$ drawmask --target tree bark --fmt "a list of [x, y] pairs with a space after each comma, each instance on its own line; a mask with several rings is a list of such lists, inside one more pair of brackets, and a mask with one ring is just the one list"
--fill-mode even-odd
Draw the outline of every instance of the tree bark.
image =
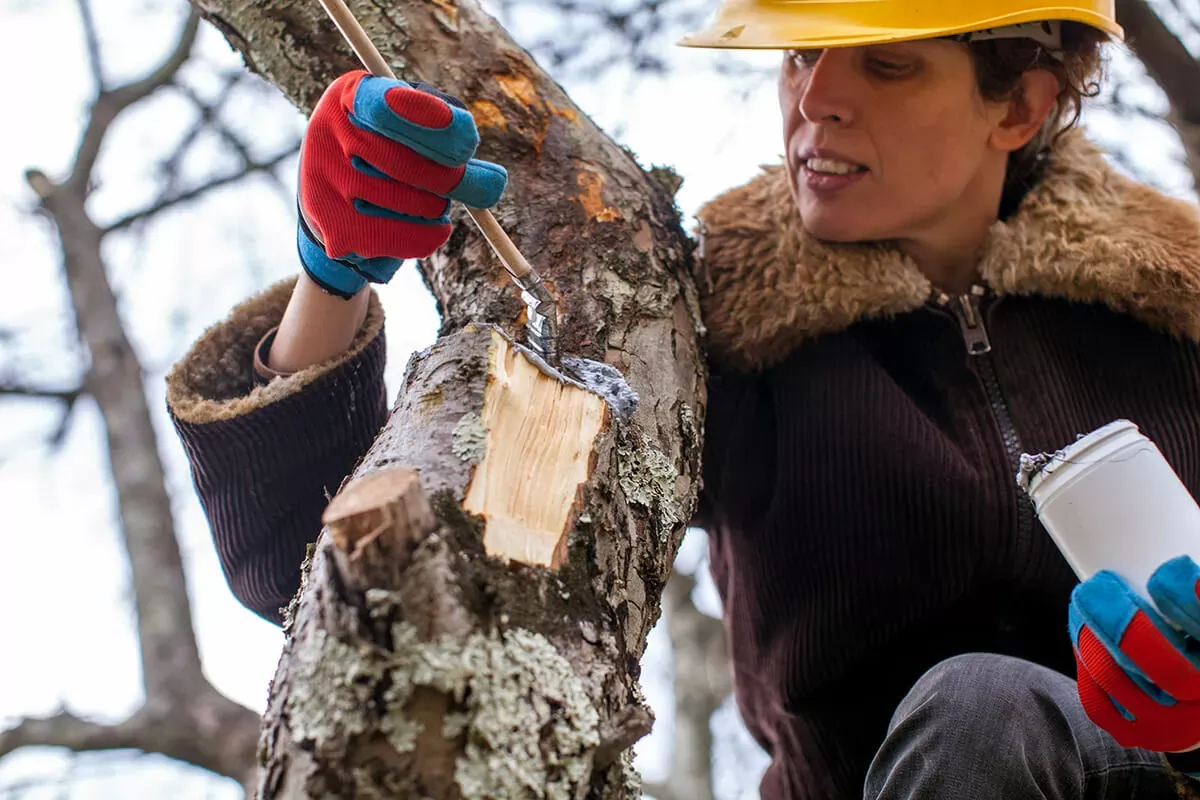
[[[512, 387], [520, 370], [545, 391], [562, 386], [562, 408], [576, 405], [571, 384], [542, 369], [508, 337], [523, 325], [524, 305], [483, 239], [461, 219], [447, 247], [421, 267], [443, 315], [442, 337], [412, 361], [389, 422], [343, 492], [356, 495], [331, 510], [338, 536], [323, 535], [311, 556], [301, 594], [293, 604], [260, 744], [263, 797], [637, 797], [640, 788], [627, 750], [650, 726], [637, 683], [640, 658], [698, 488], [705, 375], [698, 344], [699, 314], [689, 268], [691, 249], [674, 206], [670, 179], [642, 168], [598, 129], [473, 0], [364, 0], [351, 7], [400, 77], [428, 82], [463, 99], [476, 117], [483, 140], [479, 155], [507, 166], [513, 179], [496, 215], [560, 299], [563, 353], [612, 365], [641, 399], [632, 415], [606, 408], [596, 429], [560, 419], [569, 435], [547, 430], [540, 443], [551, 462], [573, 447], [583, 468], [575, 491], [538, 499], [549, 477], [534, 446], [518, 459], [506, 433], [531, 412]], [[336, 75], [358, 66], [315, 0], [192, 0], [248, 61], [306, 112]], [[530, 507], [493, 494], [482, 504], [465, 502], [484, 464], [520, 473], [513, 486], [566, 519], [550, 566], [489, 544], [503, 514], [530, 525]], [[422, 496], [434, 519], [422, 524]], [[416, 489], [400, 468], [416, 469]]]

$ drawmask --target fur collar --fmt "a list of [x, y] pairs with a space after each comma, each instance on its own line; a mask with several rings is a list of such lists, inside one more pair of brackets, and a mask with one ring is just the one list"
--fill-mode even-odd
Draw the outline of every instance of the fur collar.
[[[1042, 178], [1009, 221], [994, 224], [981, 257], [980, 270], [985, 281], [999, 294], [1055, 296], [1082, 303], [1101, 303], [1181, 338], [1200, 342], [1200, 215], [1194, 205], [1169, 197], [1118, 174], [1080, 132], [1070, 132], [1054, 147]], [[750, 372], [773, 366], [805, 340], [844, 329], [859, 320], [900, 314], [922, 306], [933, 289], [911, 260], [886, 245], [825, 244], [806, 236], [790, 195], [783, 166], [773, 166], [747, 184], [717, 197], [699, 212], [704, 235], [697, 276], [710, 356], [717, 365]]]

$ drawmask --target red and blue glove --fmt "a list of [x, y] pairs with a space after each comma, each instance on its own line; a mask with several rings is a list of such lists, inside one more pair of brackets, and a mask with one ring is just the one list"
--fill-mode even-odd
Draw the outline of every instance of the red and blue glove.
[[1135, 593], [1126, 582], [1110, 571], [1102, 571], [1074, 588], [1068, 619], [1078, 666], [1078, 690], [1084, 708], [1093, 722], [1110, 733], [1120, 745], [1162, 752], [1188, 751], [1200, 743], [1200, 568], [1190, 557], [1182, 556], [1163, 563], [1148, 582], [1148, 592], [1161, 614]]
[[342, 75], [326, 89], [310, 120], [300, 159], [298, 247], [302, 265], [310, 277], [328, 292], [350, 298], [368, 282], [386, 283], [406, 258], [425, 258], [444, 244], [452, 231], [448, 215], [451, 199], [479, 209], [497, 204], [506, 186], [507, 174], [501, 166], [472, 158], [480, 139], [472, 117], [460, 101], [425, 85], [374, 77], [361, 70]]

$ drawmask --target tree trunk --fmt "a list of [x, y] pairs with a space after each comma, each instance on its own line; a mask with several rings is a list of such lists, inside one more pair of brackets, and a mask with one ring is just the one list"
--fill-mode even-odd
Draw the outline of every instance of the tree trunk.
[[[198, 16], [190, 13], [172, 51], [150, 73], [112, 88], [104, 82], [100, 51], [87, 2], [79, 3], [94, 78], [97, 86], [67, 179], [55, 182], [37, 168], [26, 171], [26, 180], [38, 197], [38, 210], [52, 222], [59, 239], [63, 271], [78, 336], [86, 346], [90, 362], [77, 394], [89, 394], [95, 401], [103, 421], [122, 542], [129, 561], [129, 582], [139, 647], [144, 703], [126, 719], [114, 723], [90, 722], [65, 710], [46, 718], [27, 718], [0, 733], [0, 758], [19, 748], [35, 746], [64, 747], [76, 751], [131, 749], [160, 754], [228, 776], [252, 788], [256, 777], [255, 748], [259, 716], [220, 694], [205, 678], [195, 637], [184, 570], [144, 381], [143, 369], [123, 322], [102, 253], [104, 237], [112, 230], [98, 227], [86, 210], [96, 162], [115, 120], [172, 80], [190, 56], [199, 26]], [[230, 183], [238, 176], [230, 175], [164, 200], [130, 218], [146, 219], [168, 206], [202, 194], [217, 183]], [[247, 164], [241, 174], [266, 167]]]
[[697, 582], [695, 577], [675, 570], [665, 589], [664, 600], [668, 631], [672, 647], [673, 680], [675, 699], [674, 731], [671, 768], [668, 779], [660, 784], [646, 785], [644, 790], [659, 800], [711, 800], [714, 796], [712, 719], [732, 690], [732, 673], [722, 620], [705, 615], [693, 602], [692, 595]]
[[[350, 5], [401, 78], [428, 82], [467, 101], [482, 131], [480, 156], [506, 165], [513, 179], [496, 215], [560, 299], [562, 352], [614, 366], [641, 399], [631, 415], [545, 369], [509, 338], [523, 325], [524, 305], [483, 239], [461, 220], [447, 247], [421, 267], [443, 314], [442, 338], [412, 361], [390, 421], [330, 509], [291, 617], [264, 724], [260, 789], [265, 797], [635, 797], [640, 790], [627, 750], [650, 726], [637, 683], [640, 658], [698, 488], [705, 376], [698, 346], [699, 313], [688, 269], [691, 252], [671, 196], [674, 176], [646, 172], [601, 132], [473, 0], [384, 0]], [[307, 111], [334, 76], [358, 65], [315, 1], [192, 0], [256, 69]]]

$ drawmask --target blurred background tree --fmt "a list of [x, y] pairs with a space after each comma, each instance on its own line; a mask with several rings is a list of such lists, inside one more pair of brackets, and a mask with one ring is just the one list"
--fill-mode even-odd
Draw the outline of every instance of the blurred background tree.
[[[304, 120], [271, 88], [245, 71], [217, 33], [195, 23], [184, 0], [0, 0], [0, 65], [11, 89], [0, 147], [0, 240], [9, 290], [0, 294], [0, 497], [9, 517], [1, 535], [8, 577], [0, 583], [0, 797], [237, 797], [253, 763], [257, 720], [281, 642], [278, 631], [237, 606], [225, 588], [178, 444], [164, 415], [162, 376], [200, 331], [244, 297], [294, 272], [294, 159]], [[777, 55], [683, 52], [671, 46], [683, 31], [700, 26], [716, 5], [710, 0], [495, 0], [486, 4], [603, 127], [630, 146], [644, 164], [669, 163], [686, 179], [678, 200], [685, 214], [779, 155], [773, 79]], [[741, 727], [731, 699], [727, 657], [701, 531], [689, 533], [643, 666], [646, 689], [660, 722], [637, 750], [649, 793], [661, 799], [753, 798], [765, 758]], [[1084, 121], [1121, 167], [1173, 194], [1192, 197], [1200, 163], [1200, 0], [1117, 0], [1132, 46], [1114, 51], [1104, 92]], [[410, 266], [381, 293], [389, 313], [389, 386], [396, 386], [409, 352], [432, 341], [438, 325], [432, 300]]]

